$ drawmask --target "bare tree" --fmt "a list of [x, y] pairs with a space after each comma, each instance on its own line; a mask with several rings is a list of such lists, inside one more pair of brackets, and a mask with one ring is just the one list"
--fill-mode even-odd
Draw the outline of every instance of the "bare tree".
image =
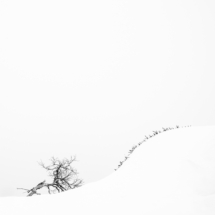
[[[35, 194], [38, 195], [42, 195], [36, 191], [41, 188], [46, 187], [48, 190], [49, 194], [52, 194], [58, 192], [58, 193], [66, 191], [70, 189], [74, 189], [83, 185], [83, 180], [79, 179], [74, 179], [73, 178], [73, 176], [78, 174], [76, 170], [71, 167], [71, 163], [76, 160], [74, 159], [76, 158], [64, 159], [61, 161], [57, 158], [52, 157], [51, 160], [51, 165], [47, 166], [43, 165], [45, 164], [41, 162], [39, 164], [49, 172], [49, 176], [53, 179], [52, 183], [46, 183], [46, 181], [44, 181], [40, 183], [36, 186], [31, 189], [18, 188], [16, 189], [21, 189], [26, 190], [28, 194], [27, 196], [31, 196]], [[72, 183], [70, 182], [73, 179]]]

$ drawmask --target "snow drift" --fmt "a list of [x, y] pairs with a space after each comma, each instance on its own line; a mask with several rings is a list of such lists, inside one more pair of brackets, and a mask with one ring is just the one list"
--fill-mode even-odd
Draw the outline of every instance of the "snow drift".
[[70, 214], [81, 215], [86, 214], [101, 215], [131, 215], [129, 214], [141, 215], [145, 214], [150, 215], [210, 215], [215, 214], [215, 126], [201, 126], [197, 127], [181, 128], [165, 132], [159, 134], [145, 142], [134, 151], [126, 162], [116, 171], [107, 177], [99, 181], [85, 185], [79, 188], [59, 194], [28, 197], [10, 197], [0, 198], [0, 214], [5, 215], [23, 214], [21, 215]]

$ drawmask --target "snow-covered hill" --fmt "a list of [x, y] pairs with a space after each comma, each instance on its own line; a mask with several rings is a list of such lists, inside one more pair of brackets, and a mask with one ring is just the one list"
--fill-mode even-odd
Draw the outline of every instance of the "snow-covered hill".
[[29, 198], [25, 197], [8, 197], [0, 199], [0, 214], [5, 215], [11, 215], [20, 214], [24, 215], [67, 214], [84, 215], [82, 214], [105, 215], [131, 215], [129, 214], [141, 215], [145, 214], [150, 215], [215, 215], [215, 126], [195, 126], [193, 127], [176, 129], [159, 134], [145, 142], [133, 152], [129, 159], [116, 171], [107, 177], [97, 182], [91, 183], [76, 189], [55, 195], [50, 195], [34, 196]]

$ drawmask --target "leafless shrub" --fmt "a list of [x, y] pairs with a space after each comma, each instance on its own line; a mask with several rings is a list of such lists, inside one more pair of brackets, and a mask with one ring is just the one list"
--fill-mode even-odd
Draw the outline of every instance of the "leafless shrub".
[[[45, 164], [41, 162], [39, 164], [49, 172], [49, 175], [52, 179], [52, 183], [46, 183], [46, 181], [44, 181], [40, 183], [36, 186], [31, 189], [18, 188], [16, 189], [21, 189], [26, 190], [28, 194], [27, 196], [31, 196], [35, 194], [38, 195], [42, 195], [36, 191], [44, 187], [48, 189], [49, 194], [53, 194], [57, 192], [59, 193], [62, 192], [72, 189], [74, 189], [83, 185], [83, 180], [79, 179], [74, 179], [72, 178], [78, 174], [76, 170], [71, 167], [72, 162], [75, 161], [75, 158], [66, 159], [60, 160], [57, 158], [52, 157], [51, 160], [51, 165], [47, 166], [43, 165]], [[70, 181], [73, 179], [72, 183]]]

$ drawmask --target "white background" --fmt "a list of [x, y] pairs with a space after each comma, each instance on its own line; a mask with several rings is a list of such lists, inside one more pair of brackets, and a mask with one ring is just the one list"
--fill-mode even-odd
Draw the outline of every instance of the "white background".
[[41, 160], [49, 165], [49, 159], [53, 156], [60, 158], [76, 155], [78, 161], [74, 163], [74, 167], [80, 173], [79, 175], [86, 183], [98, 180], [112, 173], [131, 147], [139, 142], [153, 130], [179, 125], [214, 125], [215, 121], [214, 108], [215, 110], [214, 97], [215, 87], [214, 83], [215, 35], [215, 5], [213, 1], [184, 0], [178, 1], [143, 1], [133, 0], [83, 1], [51, 0], [24, 1], [0, 0], [0, 169], [0, 196], [23, 195], [16, 187], [30, 188], [47, 178], [47, 172], [36, 163]]

